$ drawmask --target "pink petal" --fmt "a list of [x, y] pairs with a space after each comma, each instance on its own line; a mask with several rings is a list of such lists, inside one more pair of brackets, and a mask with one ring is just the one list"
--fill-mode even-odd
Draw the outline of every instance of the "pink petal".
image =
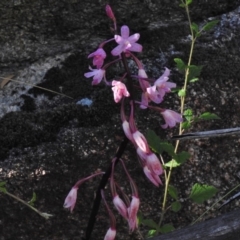
[[127, 39], [129, 36], [129, 30], [128, 26], [125, 25], [121, 27], [121, 36], [125, 39]]
[[133, 142], [133, 139], [132, 134], [130, 130], [129, 123], [125, 120], [122, 124], [123, 129], [126, 136], [129, 140]]
[[87, 72], [89, 73], [85, 73], [84, 76], [87, 78], [89, 78], [95, 75], [97, 73], [93, 72]]
[[104, 240], [114, 240], [116, 236], [116, 229], [109, 228], [104, 238]]
[[117, 35], [114, 36], [115, 41], [119, 44], [121, 44], [125, 41], [124, 40], [121, 36]]
[[134, 140], [137, 145], [143, 152], [148, 153], [150, 152], [150, 150], [146, 139], [143, 134], [138, 131], [135, 131], [132, 135]]
[[158, 175], [157, 175], [150, 171], [148, 167], [147, 166], [146, 164], [143, 169], [144, 172], [147, 177], [154, 185], [158, 187], [160, 183], [161, 184], [162, 184], [161, 180]]
[[135, 34], [134, 34], [129, 37], [128, 36], [128, 41], [132, 43], [134, 43], [139, 40], [140, 36], [141, 35], [137, 33]]
[[147, 155], [147, 160], [146, 158], [147, 165], [151, 172], [152, 172], [157, 175], [161, 175], [163, 173], [163, 169], [161, 164], [159, 160], [155, 154], [153, 153]]
[[112, 50], [111, 53], [113, 56], [117, 56], [121, 54], [124, 50], [124, 45], [121, 44], [119, 45]]
[[78, 188], [74, 187], [70, 190], [70, 191], [65, 200], [64, 204], [64, 208], [69, 208], [71, 212], [72, 212], [75, 206], [77, 198], [77, 192]]
[[139, 209], [140, 201], [138, 197], [132, 196], [132, 200], [130, 205], [128, 209], [128, 219], [129, 227], [131, 231], [135, 230], [137, 227], [137, 214]]
[[126, 219], [128, 218], [127, 208], [125, 204], [121, 198], [120, 200], [120, 198], [117, 194], [113, 199], [113, 203], [116, 208], [121, 215]]
[[141, 45], [137, 43], [132, 43], [132, 46], [128, 49], [129, 51], [138, 52], [142, 52], [142, 45]]

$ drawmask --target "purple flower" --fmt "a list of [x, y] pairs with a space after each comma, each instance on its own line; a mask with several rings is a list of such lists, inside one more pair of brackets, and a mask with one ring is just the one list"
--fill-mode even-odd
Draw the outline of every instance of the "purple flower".
[[166, 128], [169, 126], [171, 128], [175, 126], [177, 122], [178, 123], [179, 123], [183, 121], [183, 120], [182, 116], [178, 113], [171, 110], [166, 109], [162, 111], [161, 112], [161, 113], [166, 123], [163, 125], [160, 126], [165, 129]]
[[171, 82], [167, 82], [169, 78], [168, 77], [170, 73], [170, 70], [167, 68], [165, 68], [165, 71], [162, 76], [157, 79], [152, 87], [147, 88], [148, 97], [154, 102], [158, 104], [162, 102], [165, 95], [165, 93], [167, 93], [171, 91], [171, 88], [175, 88], [176, 86], [176, 84]]
[[93, 69], [90, 67], [88, 68], [92, 71], [90, 72], [88, 72], [83, 75], [87, 78], [93, 77], [92, 85], [96, 85], [100, 83], [103, 78], [105, 74], [105, 70], [101, 69]]
[[77, 197], [77, 192], [78, 188], [74, 187], [73, 187], [67, 196], [64, 203], [64, 208], [69, 208], [71, 212], [72, 212], [75, 206]]
[[130, 96], [129, 92], [128, 92], [126, 87], [125, 84], [119, 81], [117, 81], [113, 80], [112, 83], [112, 87], [113, 85], [112, 89], [114, 94], [114, 99], [117, 104], [120, 100], [121, 100], [123, 96], [128, 97]]
[[161, 77], [156, 80], [154, 84], [158, 89], [160, 91], [164, 92], [164, 94], [171, 91], [171, 88], [175, 88], [176, 86], [176, 84], [171, 82], [167, 82], [169, 78], [168, 77], [170, 73], [170, 70], [167, 68], [165, 68], [165, 71]]
[[119, 45], [112, 50], [111, 52], [113, 56], [117, 56], [121, 54], [123, 52], [131, 51], [136, 52], [141, 52], [142, 50], [142, 45], [141, 45], [135, 42], [140, 38], [140, 34], [137, 33], [130, 36], [129, 35], [129, 30], [128, 26], [125, 25], [121, 27], [121, 36], [117, 35], [114, 36], [115, 40]]
[[106, 59], [106, 54], [104, 50], [102, 48], [98, 48], [95, 52], [91, 53], [88, 57], [89, 58], [93, 57], [93, 65], [97, 67], [98, 69], [102, 67], [105, 57]]

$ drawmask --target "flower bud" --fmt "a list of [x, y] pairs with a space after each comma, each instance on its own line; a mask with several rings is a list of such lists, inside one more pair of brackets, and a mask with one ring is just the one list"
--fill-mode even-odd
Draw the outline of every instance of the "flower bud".
[[115, 17], [113, 12], [110, 6], [111, 5], [106, 5], [105, 9], [106, 11], [106, 13], [109, 18], [113, 20], [115, 20]]

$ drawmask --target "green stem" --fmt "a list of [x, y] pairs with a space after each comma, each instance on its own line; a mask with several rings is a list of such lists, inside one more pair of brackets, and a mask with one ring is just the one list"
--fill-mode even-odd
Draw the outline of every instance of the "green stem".
[[32, 210], [39, 214], [41, 216], [45, 218], [46, 219], [47, 219], [52, 216], [53, 216], [53, 215], [46, 213], [41, 212], [37, 209], [32, 206], [25, 201], [10, 193], [6, 191], [4, 191], [5, 194], [11, 197], [20, 202], [31, 209]]
[[[194, 47], [195, 45], [196, 38], [194, 35], [194, 33], [191, 27], [192, 24], [190, 16], [189, 11], [188, 5], [182, 1], [182, 3], [184, 3], [190, 28], [191, 36], [192, 39], [191, 44], [190, 50], [189, 57], [186, 70], [185, 71], [184, 83], [183, 88], [185, 95], [180, 99], [181, 101], [181, 114], [183, 114], [184, 110], [185, 98], [188, 80], [189, 70], [189, 66], [191, 65]], [[170, 182], [172, 170], [173, 168], [173, 160], [168, 173], [165, 173], [166, 177], [166, 181], [165, 185], [164, 196], [162, 207], [162, 212], [159, 223], [159, 227], [161, 226], [166, 212], [166, 207], [168, 190]], [[179, 130], [179, 134], [180, 136], [183, 132], [182, 123], [180, 123]], [[175, 151], [174, 151], [176, 154], [179, 146], [179, 141], [177, 141], [175, 147]]]

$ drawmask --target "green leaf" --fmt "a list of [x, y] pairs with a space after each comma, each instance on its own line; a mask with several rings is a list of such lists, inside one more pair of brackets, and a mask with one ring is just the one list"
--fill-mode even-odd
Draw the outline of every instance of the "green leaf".
[[31, 199], [28, 203], [32, 206], [34, 206], [34, 204], [36, 200], [37, 199], [36, 194], [37, 193], [33, 192], [33, 195]]
[[191, 127], [191, 122], [186, 122], [188, 121], [182, 123], [182, 127], [183, 129], [187, 129]]
[[163, 151], [167, 152], [170, 156], [174, 156], [174, 149], [173, 145], [167, 142], [163, 142], [156, 134], [153, 130], [148, 130], [146, 136], [146, 138], [151, 149], [159, 154], [162, 154]]
[[191, 29], [195, 32], [195, 34], [199, 32], [199, 28], [197, 24], [196, 23], [192, 23], [191, 25]]
[[180, 5], [179, 3], [179, 6], [185, 8], [185, 4], [181, 3]]
[[220, 21], [218, 20], [214, 20], [210, 22], [209, 22], [202, 27], [202, 31], [208, 31], [215, 27], [215, 25]]
[[187, 152], [185, 151], [183, 151], [181, 152], [177, 154], [176, 153], [175, 159], [178, 163], [182, 164], [187, 160], [189, 159], [191, 155]]
[[7, 182], [2, 181], [1, 183], [0, 181], [0, 187], [5, 187], [6, 183]]
[[168, 193], [173, 199], [178, 200], [178, 193], [177, 189], [173, 186], [169, 185], [168, 188]]
[[162, 148], [161, 150], [160, 143], [161, 139], [158, 137], [154, 131], [149, 129], [146, 134], [146, 138], [149, 145], [153, 150], [154, 151], [160, 154], [162, 153]]
[[164, 225], [160, 228], [160, 232], [163, 233], [167, 233], [173, 231], [175, 229], [172, 224], [166, 224]]
[[189, 68], [188, 81], [189, 81], [195, 78], [199, 77], [202, 70], [203, 66], [190, 65], [188, 68]]
[[185, 117], [188, 122], [192, 121], [193, 117], [193, 113], [191, 109], [188, 109], [183, 112], [183, 116]]
[[142, 225], [143, 216], [142, 212], [138, 211], [137, 216], [139, 226], [141, 223]]
[[171, 157], [175, 156], [174, 149], [173, 145], [167, 142], [160, 142], [159, 144], [161, 149], [161, 153], [158, 154], [160, 154], [165, 151], [166, 152], [171, 156], [173, 156]]
[[4, 187], [0, 187], [0, 192], [6, 193], [7, 191], [8, 190]]
[[221, 118], [216, 115], [216, 114], [208, 112], [206, 112], [202, 114], [198, 117], [198, 119], [203, 120], [208, 120], [219, 119]]
[[181, 72], [183, 72], [186, 68], [187, 67], [185, 63], [184, 63], [182, 59], [178, 58], [174, 58], [174, 60], [177, 65], [177, 69]]
[[155, 236], [157, 231], [153, 229], [152, 229], [148, 231], [147, 238], [154, 237]]
[[186, 3], [186, 5], [190, 5], [192, 2], [192, 0], [187, 0]]
[[176, 201], [172, 203], [171, 206], [171, 210], [174, 212], [178, 212], [182, 207], [181, 203], [178, 201]]
[[154, 220], [150, 219], [143, 219], [142, 222], [142, 224], [149, 227], [157, 230], [159, 227], [158, 225]]
[[185, 97], [186, 95], [186, 91], [183, 89], [182, 89], [178, 91], [178, 96], [181, 97]]
[[190, 195], [190, 199], [196, 203], [201, 204], [205, 201], [211, 198], [216, 194], [218, 190], [215, 187], [207, 185], [202, 185], [197, 183], [192, 187]]
[[165, 167], [170, 167], [168, 168], [173, 167], [173, 168], [177, 167], [181, 165], [182, 164], [176, 161], [177, 160], [172, 159], [172, 160], [168, 162], [163, 165]]
[[190, 82], [195, 82], [199, 80], [199, 78], [194, 78], [190, 80], [188, 81]]

